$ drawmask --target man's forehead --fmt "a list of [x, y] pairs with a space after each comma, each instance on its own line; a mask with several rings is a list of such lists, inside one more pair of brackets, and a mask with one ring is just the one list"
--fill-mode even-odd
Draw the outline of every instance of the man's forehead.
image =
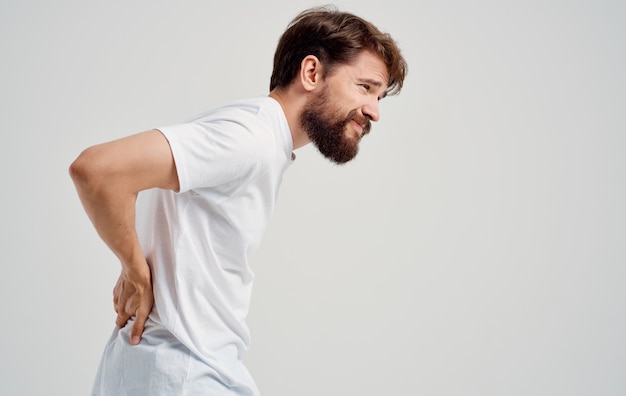
[[385, 63], [380, 57], [368, 51], [363, 51], [350, 65], [352, 76], [357, 79], [363, 82], [380, 89], [386, 91], [388, 87], [389, 76], [389, 72]]

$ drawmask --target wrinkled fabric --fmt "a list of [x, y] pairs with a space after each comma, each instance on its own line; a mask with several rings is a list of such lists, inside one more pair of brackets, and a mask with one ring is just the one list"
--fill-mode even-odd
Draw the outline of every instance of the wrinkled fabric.
[[221, 382], [218, 374], [181, 343], [165, 328], [149, 318], [140, 345], [130, 345], [130, 332], [133, 322], [131, 321], [122, 329], [115, 328], [105, 348], [92, 390], [91, 396], [234, 396], [253, 395], [259, 392], [255, 389], [238, 388], [230, 389]]

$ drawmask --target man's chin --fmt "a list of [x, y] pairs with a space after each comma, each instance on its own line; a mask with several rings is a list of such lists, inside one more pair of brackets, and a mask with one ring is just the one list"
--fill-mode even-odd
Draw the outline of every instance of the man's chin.
[[357, 155], [359, 150], [358, 149], [358, 145], [342, 151], [324, 152], [320, 151], [323, 156], [332, 162], [338, 165], [342, 165], [347, 163], [354, 159]]

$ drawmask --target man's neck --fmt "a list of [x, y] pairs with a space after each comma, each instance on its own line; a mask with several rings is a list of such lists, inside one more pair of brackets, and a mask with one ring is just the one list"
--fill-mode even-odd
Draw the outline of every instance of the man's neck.
[[305, 104], [305, 96], [296, 94], [291, 92], [287, 89], [275, 89], [270, 92], [269, 96], [277, 101], [280, 105], [284, 113], [287, 120], [292, 138], [294, 150], [299, 148], [309, 143], [310, 141], [306, 133], [301, 127], [299, 119], [300, 115]]

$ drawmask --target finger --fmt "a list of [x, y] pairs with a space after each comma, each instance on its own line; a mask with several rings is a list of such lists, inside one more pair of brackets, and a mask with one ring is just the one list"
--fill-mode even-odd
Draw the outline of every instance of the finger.
[[119, 304], [120, 299], [119, 297], [119, 293], [116, 292], [117, 286], [114, 290], [113, 295], [113, 302], [114, 310], [117, 314], [121, 310], [120, 303]]
[[123, 328], [126, 324], [132, 315], [126, 313], [122, 311], [120, 313], [119, 311], [116, 320], [116, 324], [118, 328]]
[[135, 345], [139, 344], [145, 327], [145, 323], [147, 319], [148, 315], [144, 314], [140, 314], [138, 311], [133, 326], [131, 330], [131, 334], [130, 341], [131, 345]]

